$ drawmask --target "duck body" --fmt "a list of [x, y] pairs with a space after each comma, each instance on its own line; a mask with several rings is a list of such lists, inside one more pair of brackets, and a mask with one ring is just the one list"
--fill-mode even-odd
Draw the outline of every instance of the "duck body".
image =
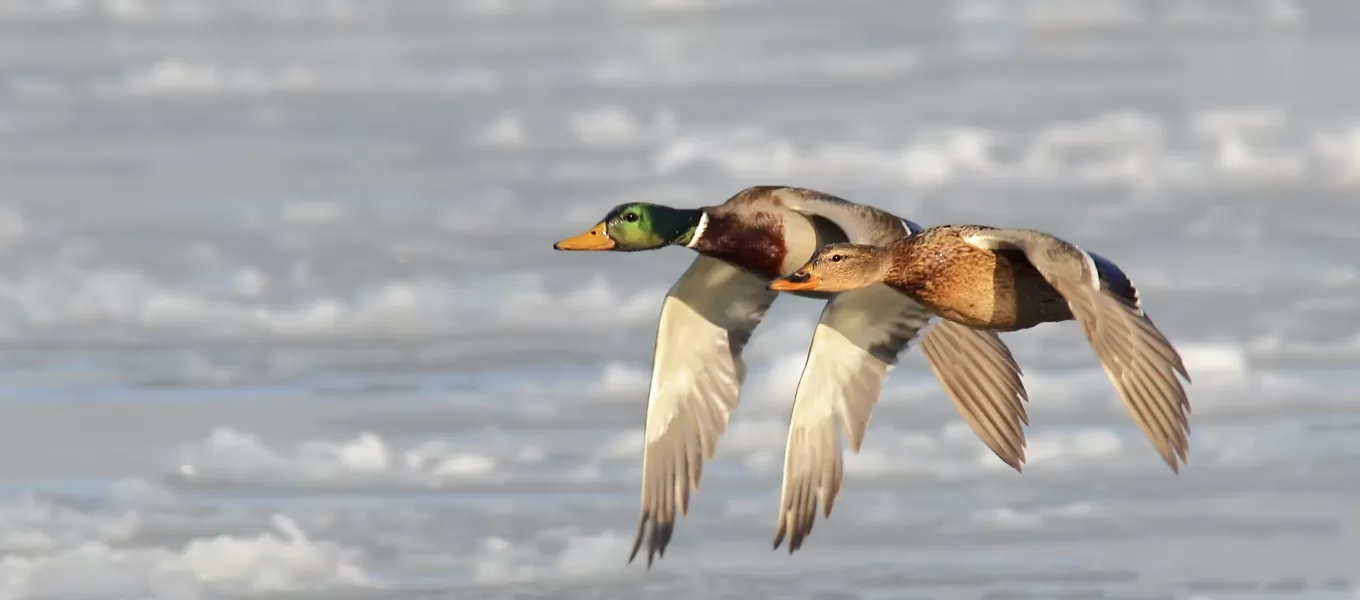
[[[983, 248], [968, 242], [969, 236], [995, 232], [998, 228], [975, 225], [947, 225], [929, 228], [914, 236], [897, 240], [887, 246], [894, 259], [884, 283], [913, 297], [944, 318], [972, 327], [1000, 331], [1019, 331], [1044, 323], [1069, 321], [1074, 318], [1066, 299], [1034, 266], [1022, 251]], [[1137, 293], [1124, 273], [1112, 262], [1089, 251], [1102, 287], [1136, 305], [1138, 301]]]
[[1070, 320], [1072, 315], [1065, 301], [1020, 252], [1009, 250], [993, 251], [976, 247], [966, 242], [963, 235], [984, 229], [976, 226], [944, 226], [927, 229], [918, 235], [898, 240], [887, 246], [895, 259], [884, 283], [913, 297], [944, 318], [972, 327], [1001, 331], [1016, 331], [1030, 328], [1042, 323]]

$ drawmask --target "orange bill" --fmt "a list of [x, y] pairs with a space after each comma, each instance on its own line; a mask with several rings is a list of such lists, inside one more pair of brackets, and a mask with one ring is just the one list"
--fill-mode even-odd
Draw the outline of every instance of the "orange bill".
[[768, 285], [768, 289], [775, 291], [789, 292], [798, 291], [816, 291], [822, 284], [822, 280], [815, 275], [803, 272], [798, 272], [773, 281]]
[[615, 242], [606, 235], [606, 224], [602, 222], [586, 232], [576, 236], [564, 239], [555, 243], [554, 248], [558, 250], [569, 251], [600, 251], [611, 250], [616, 247]]

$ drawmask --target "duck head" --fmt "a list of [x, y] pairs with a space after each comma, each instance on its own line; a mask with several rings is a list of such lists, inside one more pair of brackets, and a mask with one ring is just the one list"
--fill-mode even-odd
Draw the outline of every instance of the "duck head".
[[702, 209], [679, 209], [651, 203], [625, 203], [614, 208], [596, 225], [584, 233], [558, 241], [554, 245], [555, 249], [565, 251], [634, 251], [651, 250], [675, 244], [681, 245], [688, 244], [692, 238], [703, 214]]
[[773, 280], [767, 287], [772, 290], [786, 292], [844, 292], [868, 286], [883, 281], [891, 264], [891, 256], [886, 248], [874, 246], [841, 243], [828, 245], [816, 251], [806, 264], [789, 275]]

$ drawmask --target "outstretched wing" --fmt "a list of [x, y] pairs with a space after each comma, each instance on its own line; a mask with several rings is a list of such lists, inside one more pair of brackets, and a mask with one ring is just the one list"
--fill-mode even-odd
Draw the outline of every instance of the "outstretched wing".
[[795, 395], [787, 442], [779, 513], [773, 546], [777, 549], [788, 535], [790, 553], [798, 550], [813, 527], [819, 503], [828, 517], [841, 486], [843, 462], [840, 433], [842, 429], [857, 453], [874, 404], [878, 401], [885, 378], [901, 353], [934, 315], [907, 296], [880, 284], [836, 295], [823, 309]]
[[[838, 432], [843, 428], [853, 451], [858, 452], [873, 407], [880, 397], [882, 386], [898, 356], [930, 321], [934, 314], [912, 299], [886, 286], [877, 285], [836, 295], [822, 312], [796, 394], [786, 451], [783, 483], [774, 544], [777, 549], [787, 535], [790, 553], [799, 549], [813, 526], [819, 504], [828, 518], [841, 485], [843, 460]], [[1008, 350], [994, 334], [941, 323], [927, 334], [923, 343], [937, 354], [965, 350], [972, 352], [972, 360], [955, 364], [931, 360], [932, 368], [967, 421], [997, 455], [1016, 468], [1023, 460], [1024, 437], [1017, 422], [1025, 420], [1019, 372]], [[881, 210], [811, 190], [786, 187], [774, 192], [784, 205], [800, 213], [825, 219], [841, 229], [850, 242], [880, 245], [923, 231], [921, 226]], [[984, 430], [984, 424], [997, 424]]]
[[1019, 471], [1024, 461], [1025, 437], [1022, 426], [1029, 424], [1023, 402], [1029, 399], [1021, 379], [1021, 370], [1007, 347], [995, 332], [973, 328], [943, 319], [927, 333], [922, 342], [922, 350], [931, 368], [965, 421], [979, 438], [1006, 464]]
[[[829, 516], [842, 482], [843, 468], [840, 433], [843, 429], [854, 451], [858, 451], [874, 405], [880, 397], [883, 383], [899, 355], [934, 315], [909, 297], [880, 284], [835, 295], [826, 306], [817, 325], [795, 396], [787, 442], [780, 504], [773, 547], [777, 549], [788, 536], [790, 553], [798, 550], [813, 527], [819, 504], [825, 516]], [[784, 206], [808, 217], [825, 220], [841, 230], [848, 242], [880, 245], [919, 232], [922, 227], [876, 208], [853, 203], [838, 197], [805, 188], [779, 188], [772, 193]]]
[[1189, 381], [1189, 376], [1178, 353], [1142, 310], [1136, 289], [1110, 261], [1096, 257], [1074, 245], [1047, 234], [1030, 230], [989, 229], [969, 234], [963, 238], [972, 245], [989, 250], [1008, 249], [1021, 251], [1035, 268], [1064, 298], [1133, 419], [1174, 473], [1187, 460], [1189, 428], [1188, 419], [1189, 401], [1177, 374]]
[[717, 259], [699, 256], [664, 299], [656, 345], [645, 427], [640, 522], [629, 560], [633, 561], [646, 537], [648, 567], [658, 553], [662, 557], [672, 535], [676, 513], [686, 514], [690, 493], [697, 489], [704, 462], [712, 458], [718, 437], [724, 432], [730, 412], [737, 406], [739, 388], [745, 376], [745, 366], [740, 353], [778, 293], [767, 290], [765, 281]]

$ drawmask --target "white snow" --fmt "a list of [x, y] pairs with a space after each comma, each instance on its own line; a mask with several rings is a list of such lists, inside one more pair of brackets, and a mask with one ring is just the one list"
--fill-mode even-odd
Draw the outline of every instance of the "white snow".
[[[313, 540], [290, 517], [274, 514], [270, 530], [251, 535], [219, 535], [195, 538], [176, 548], [142, 547], [93, 539], [65, 539], [40, 553], [10, 551], [0, 561], [0, 594], [8, 598], [90, 598], [133, 597], [161, 599], [206, 598], [213, 594], [255, 594], [307, 590], [339, 589], [373, 585], [371, 579], [359, 564], [363, 554], [328, 540]], [[58, 534], [66, 533], [71, 524], [58, 521], [38, 523]], [[1, 513], [6, 522], [13, 519], [8, 510]], [[117, 526], [117, 521], [104, 526]]]
[[747, 126], [680, 134], [660, 148], [653, 162], [659, 174], [669, 174], [697, 164], [715, 166], [734, 178], [751, 180], [814, 176], [818, 180], [845, 182], [860, 179], [882, 180], [925, 190], [948, 186], [1021, 183], [1049, 186], [1115, 186], [1139, 188], [1168, 186], [1181, 191], [1228, 187], [1260, 181], [1301, 182], [1316, 179], [1328, 182], [1351, 182], [1355, 168], [1347, 140], [1351, 125], [1305, 126], [1311, 137], [1274, 141], [1255, 139], [1253, 133], [1272, 124], [1258, 118], [1287, 119], [1280, 110], [1262, 115], [1214, 109], [1179, 122], [1136, 111], [1116, 111], [1073, 122], [1050, 122], [1033, 131], [985, 130], [969, 122], [914, 132], [899, 143], [871, 144], [838, 139], [833, 135], [812, 145], [799, 144], [774, 132]]
[[287, 451], [271, 448], [252, 435], [228, 429], [218, 429], [201, 442], [181, 452], [179, 474], [185, 479], [197, 481], [252, 483], [267, 483], [279, 485], [317, 485], [351, 483], [403, 483], [423, 486], [440, 487], [462, 479], [493, 475], [497, 468], [497, 459], [473, 449], [459, 450], [435, 440], [401, 450], [395, 449], [375, 434], [365, 432], [347, 441], [318, 441], [299, 444]]

